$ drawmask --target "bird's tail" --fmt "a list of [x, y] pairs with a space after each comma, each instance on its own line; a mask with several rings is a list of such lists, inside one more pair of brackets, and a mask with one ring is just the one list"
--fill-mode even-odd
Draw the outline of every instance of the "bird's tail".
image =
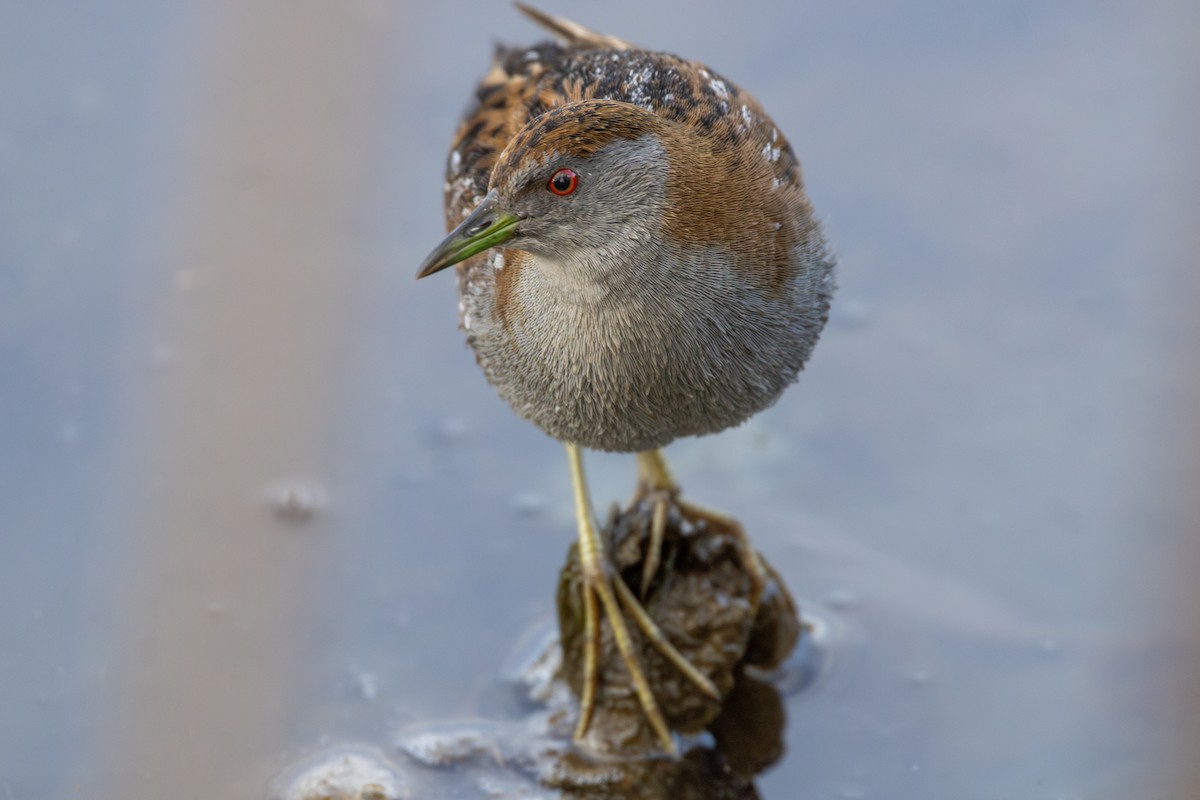
[[518, 10], [568, 44], [576, 47], [588, 49], [595, 48], [632, 49], [633, 45], [619, 38], [598, 33], [565, 18], [553, 16], [520, 2], [514, 2]]

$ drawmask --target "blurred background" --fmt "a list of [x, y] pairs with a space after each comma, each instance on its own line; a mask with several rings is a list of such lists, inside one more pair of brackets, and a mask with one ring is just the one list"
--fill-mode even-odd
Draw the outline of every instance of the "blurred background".
[[[344, 741], [388, 749], [405, 724], [485, 715], [518, 640], [549, 625], [557, 570], [573, 537], [570, 489], [560, 446], [512, 414], [485, 382], [457, 330], [453, 279], [412, 280], [417, 264], [442, 235], [441, 175], [451, 133], [495, 42], [533, 42], [542, 35], [505, 3], [419, 4], [394, 0], [53, 1], [0, 6], [0, 798], [260, 797], [270, 778], [304, 755]], [[757, 96], [792, 142], [842, 265], [833, 319], [800, 382], [777, 406], [733, 432], [674, 444], [667, 453], [689, 497], [736, 515], [826, 633], [827, 665], [814, 686], [788, 700], [787, 756], [758, 782], [763, 798], [1197, 798], [1184, 769], [1198, 760], [1200, 398], [1196, 340], [1200, 10], [1189, 2], [691, 2], [684, 11], [632, 1], [545, 2], [541, 6], [599, 30], [705, 62]], [[588, 464], [598, 505], [625, 498], [634, 484], [631, 458], [591, 455]]]

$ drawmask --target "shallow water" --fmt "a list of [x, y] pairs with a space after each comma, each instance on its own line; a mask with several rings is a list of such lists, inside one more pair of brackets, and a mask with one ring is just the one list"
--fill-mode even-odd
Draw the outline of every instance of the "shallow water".
[[[1143, 594], [1160, 581], [1161, 557], [1181, 535], [1147, 492], [1158, 456], [1146, 444], [1182, 334], [1159, 312], [1172, 280], [1172, 206], [1196, 207], [1195, 189], [1173, 180], [1195, 146], [1178, 107], [1190, 88], [1175, 72], [1178, 40], [1196, 15], [1180, 6], [1068, 3], [756, 4], [693, 3], [686, 17], [628, 1], [562, 11], [602, 30], [704, 61], [757, 96], [792, 142], [841, 263], [834, 317], [801, 380], [777, 406], [733, 432], [672, 445], [667, 454], [689, 497], [737, 515], [801, 602], [830, 625], [828, 667], [815, 685], [788, 702], [787, 757], [759, 781], [763, 798], [1100, 798], [1144, 788], [1151, 759], [1184, 725], [1141, 693], [1175, 671], [1181, 637], [1159, 633]], [[485, 383], [456, 328], [452, 279], [411, 280], [417, 264], [441, 235], [441, 164], [451, 131], [494, 40], [533, 41], [535, 30], [507, 8], [479, 1], [471, 8], [362, 5], [386, 43], [374, 93], [373, 165], [349, 227], [360, 264], [340, 333], [352, 354], [333, 399], [338, 435], [316, 475], [297, 465], [299, 490], [247, 484], [245, 497], [318, 498], [315, 521], [255, 532], [309, 566], [295, 671], [285, 679], [284, 735], [258, 743], [252, 771], [264, 780], [304, 754], [347, 740], [387, 748], [408, 723], [487, 714], [503, 691], [499, 667], [523, 634], [551, 616], [556, 574], [573, 535], [569, 484], [560, 446], [514, 416]], [[163, 335], [162, 305], [188, 275], [163, 273], [150, 245], [174, 197], [193, 100], [221, 27], [193, 8], [134, 1], [11, 6], [0, 11], [0, 713], [0, 798], [67, 797], [110, 744], [111, 696], [131, 656], [116, 645], [124, 618], [117, 581], [161, 568], [124, 538], [122, 510], [138, 500], [113, 472], [140, 421], [128, 411], [162, 371], [191, 368]], [[625, 498], [633, 485], [631, 458], [588, 456], [596, 503]], [[222, 625], [246, 621], [217, 594], [194, 598]]]

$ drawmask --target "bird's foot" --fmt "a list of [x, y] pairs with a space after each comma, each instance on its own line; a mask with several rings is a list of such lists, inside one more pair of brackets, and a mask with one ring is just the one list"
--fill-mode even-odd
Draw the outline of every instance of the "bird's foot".
[[641, 708], [664, 749], [672, 755], [676, 752], [670, 729], [655, 697], [626, 620], [627, 615], [645, 639], [703, 693], [718, 701], [722, 698], [715, 685], [672, 645], [649, 615], [630, 589], [606, 560], [585, 558], [581, 559], [582, 589], [584, 595], [584, 630], [583, 689], [581, 693], [580, 714], [574, 734], [575, 740], [581, 740], [586, 736], [596, 705], [600, 658], [600, 629], [598, 609], [602, 607], [612, 632], [612, 636], [626, 668]]
[[[567, 449], [575, 493], [579, 540], [579, 560], [584, 622], [583, 680], [580, 695], [580, 716], [574, 732], [574, 739], [582, 740], [586, 735], [596, 708], [600, 666], [601, 629], [599, 611], [602, 606], [615, 643], [627, 670], [639, 703], [658, 739], [668, 753], [675, 754], [676, 750], [669, 726], [655, 697], [625, 618], [627, 614], [642, 635], [657, 651], [703, 693], [719, 702], [721, 695], [714, 683], [688, 660], [666, 637], [615, 569], [593, 521], [583, 476], [582, 462], [578, 448], [568, 443]], [[655, 554], [660, 550], [666, 511], [665, 505], [656, 515], [660, 546], [653, 548]]]

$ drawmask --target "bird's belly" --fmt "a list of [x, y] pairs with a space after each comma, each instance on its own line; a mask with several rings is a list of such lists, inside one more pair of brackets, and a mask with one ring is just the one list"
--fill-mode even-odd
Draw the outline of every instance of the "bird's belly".
[[677, 437], [713, 433], [738, 424], [775, 401], [786, 386], [794, 381], [811, 347], [787, 308], [766, 308], [757, 301], [751, 305], [732, 303], [691, 313], [672, 313], [670, 308], [542, 309], [536, 320], [496, 321], [487, 308], [470, 309], [469, 340], [488, 379], [516, 412], [555, 438], [593, 449], [630, 452], [662, 447]]

